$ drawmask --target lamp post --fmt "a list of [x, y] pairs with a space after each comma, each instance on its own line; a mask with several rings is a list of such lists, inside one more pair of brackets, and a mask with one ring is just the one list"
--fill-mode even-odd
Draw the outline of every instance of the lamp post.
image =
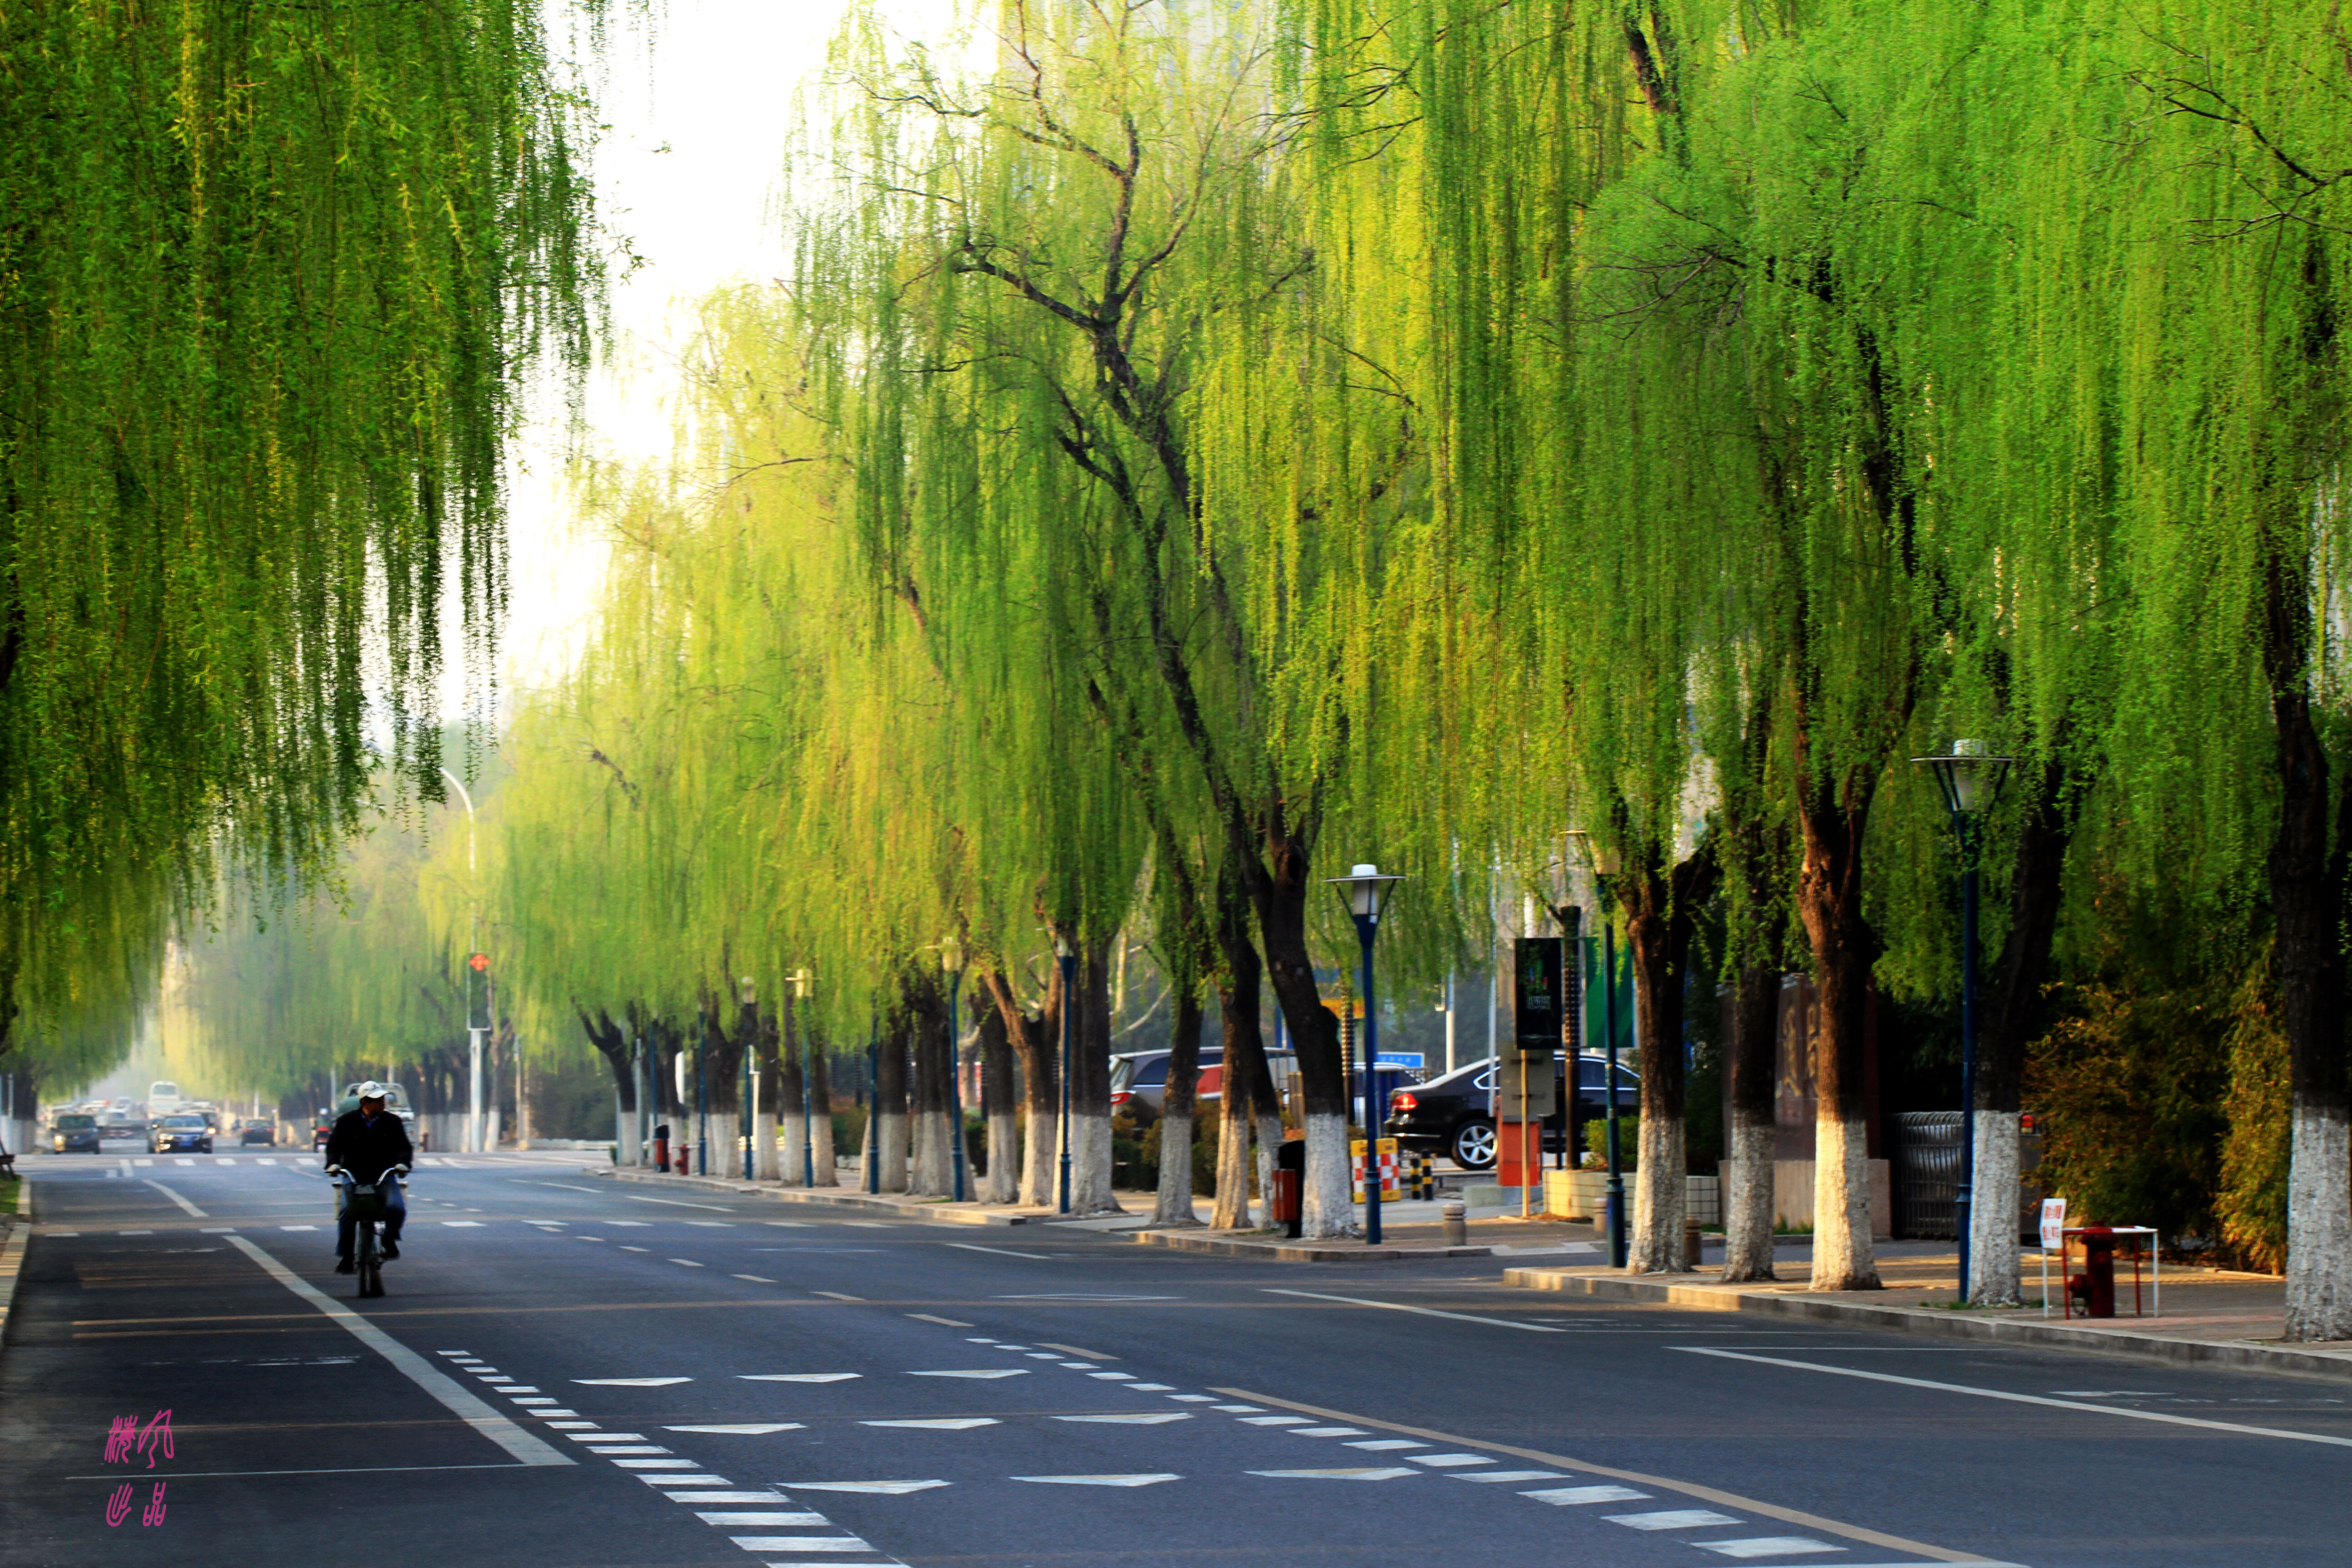
[[707, 1005], [700, 1014], [695, 1063], [697, 1111], [696, 1158], [696, 1175], [709, 1174], [708, 1146], [708, 1102], [705, 1066], [709, 1038], [709, 1013]]
[[467, 1152], [481, 1152], [480, 1138], [482, 1123], [482, 1054], [486, 1024], [478, 1023], [474, 987], [487, 963], [479, 949], [479, 891], [476, 846], [476, 812], [467, 789], [455, 774], [445, 767], [439, 771], [458, 791], [467, 814], [468, 829], [467, 858], [471, 908], [467, 995], [470, 1055], [470, 1095], [466, 1142]]
[[952, 1201], [964, 1202], [967, 1196], [966, 1155], [960, 1070], [958, 1006], [961, 973], [964, 966], [964, 949], [960, 938], [950, 933], [940, 943], [942, 967], [948, 976], [949, 1066], [950, 1069]]
[[[812, 1101], [812, 1079], [805, 1051], [799, 1048], [796, 1036], [786, 1041], [786, 1047], [799, 1056], [803, 1090], [803, 1189], [814, 1189], [814, 1131]], [[786, 976], [787, 989], [785, 994], [786, 1025], [788, 1032], [795, 1026], [797, 1008], [795, 1003], [806, 999], [812, 976], [804, 966]], [[830, 1159], [830, 1114], [828, 1107], [828, 1143]]]
[[1971, 1231], [1975, 1101], [1975, 985], [1977, 963], [1978, 879], [1973, 828], [1974, 815], [1989, 805], [2013, 758], [1991, 754], [1983, 741], [1954, 741], [1950, 752], [1911, 759], [1931, 770], [1952, 822], [1959, 858], [1962, 894], [1960, 982], [1962, 1070], [1962, 1114], [1959, 1171], [1955, 1199], [1959, 1301], [1969, 1300], [1971, 1268]]
[[756, 1081], [753, 1070], [757, 1030], [755, 982], [747, 975], [739, 979], [739, 998], [742, 1010], [741, 1017], [743, 1075], [741, 1110], [743, 1179], [748, 1183], [754, 1179], [753, 1161], [756, 1134]]
[[1614, 1026], [1614, 973], [1613, 925], [1608, 912], [1608, 880], [1621, 867], [1616, 850], [1604, 847], [1588, 832], [1579, 830], [1569, 836], [1582, 842], [1595, 882], [1602, 941], [1602, 976], [1607, 1166], [1605, 1220], [1611, 1267], [1622, 1268], [1627, 1266], [1629, 1252], [1620, 1135], [1617, 1035]]
[[1065, 1215], [1071, 1212], [1071, 1151], [1070, 1147], [1072, 1029], [1074, 1007], [1076, 952], [1067, 937], [1056, 931], [1053, 939], [1060, 976], [1060, 1023], [1059, 1195], [1057, 1212]]
[[1374, 984], [1373, 948], [1380, 917], [1400, 875], [1381, 874], [1375, 864], [1357, 864], [1348, 877], [1325, 879], [1339, 889], [1356, 927], [1360, 943], [1360, 991], [1364, 1009], [1364, 1025], [1360, 1031], [1366, 1142], [1364, 1178], [1366, 1203], [1365, 1238], [1368, 1246], [1381, 1245], [1381, 1203], [1378, 1145], [1381, 1117], [1373, 1069], [1377, 1056], [1377, 1009]]
[[[869, 1194], [879, 1194], [878, 1133], [878, 1016], [869, 1019], [866, 1107], [866, 1133], [863, 1161], [863, 1189]], [[806, 1098], [805, 1068], [803, 1064], [804, 1102]]]

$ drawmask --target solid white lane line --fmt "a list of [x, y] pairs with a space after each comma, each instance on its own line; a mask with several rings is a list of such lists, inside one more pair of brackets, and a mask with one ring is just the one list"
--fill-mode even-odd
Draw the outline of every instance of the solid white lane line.
[[1051, 1260], [1051, 1255], [1044, 1255], [967, 1243], [940, 1243], [945, 1247], [1036, 1260]]
[[186, 1213], [196, 1217], [211, 1217], [206, 1212], [197, 1207], [179, 1194], [159, 1182], [148, 1178], [144, 1183], [168, 1198]]
[[2267, 1427], [2032, 1394], [1904, 1376], [1701, 1347], [1682, 1346], [1666, 1348], [1698, 1354], [1941, 1392], [2199, 1428], [2352, 1448], [2352, 1437]]
[[467, 1424], [525, 1466], [572, 1466], [578, 1461], [514, 1423], [427, 1361], [361, 1316], [328, 1297], [244, 1237], [232, 1235], [226, 1238], [288, 1289], [352, 1334]]
[[1413, 1314], [1498, 1326], [1527, 1331], [1562, 1333], [1570, 1331], [1545, 1325], [1437, 1310], [1380, 1300], [1276, 1288], [1264, 1288], [1265, 1292], [1401, 1311]]
[[731, 1206], [714, 1205], [680, 1200], [663, 1199], [631, 1195], [628, 1200], [675, 1206], [687, 1206], [714, 1212], [733, 1213]]
[[1892, 1551], [1898, 1551], [1967, 1568], [2017, 1568], [2021, 1565], [1991, 1562], [1976, 1553], [1957, 1552], [1852, 1525], [1698, 1484], [1604, 1466], [1552, 1453], [1481, 1440], [1287, 1400], [1256, 1391], [1220, 1387], [1211, 1391], [1230, 1398], [1284, 1407], [1327, 1419], [1353, 1421], [1367, 1426], [1467, 1449], [1477, 1449], [1612, 1480], [1640, 1484], [1706, 1502]]

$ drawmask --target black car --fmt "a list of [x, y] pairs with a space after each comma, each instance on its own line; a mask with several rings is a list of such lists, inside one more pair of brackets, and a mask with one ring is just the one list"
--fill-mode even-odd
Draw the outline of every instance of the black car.
[[58, 1153], [83, 1150], [95, 1153], [102, 1152], [100, 1136], [95, 1116], [85, 1113], [69, 1113], [57, 1116], [52, 1124], [51, 1139], [54, 1152]]
[[151, 1152], [156, 1153], [195, 1152], [208, 1153], [215, 1152], [213, 1131], [200, 1114], [180, 1113], [163, 1117], [152, 1130], [150, 1144]]
[[[1446, 1155], [1466, 1170], [1481, 1171], [1493, 1167], [1496, 1151], [1495, 1122], [1488, 1107], [1495, 1082], [1496, 1058], [1490, 1057], [1429, 1081], [1395, 1089], [1391, 1094], [1383, 1134], [1398, 1138], [1402, 1148]], [[1580, 1061], [1578, 1099], [1584, 1120], [1606, 1116], [1605, 1057], [1587, 1053]], [[1555, 1055], [1555, 1112], [1542, 1122], [1545, 1151], [1562, 1151], [1568, 1137], [1565, 1097], [1558, 1092], [1566, 1058]], [[1618, 1069], [1617, 1107], [1622, 1117], [1638, 1111], [1639, 1077], [1621, 1064]]]
[[273, 1124], [257, 1121], [247, 1121], [241, 1130], [239, 1135], [240, 1145], [260, 1144], [265, 1145], [275, 1144], [275, 1129]]
[[[1113, 1114], [1129, 1114], [1140, 1126], [1149, 1126], [1163, 1113], [1171, 1051], [1164, 1048], [1116, 1055], [1111, 1058], [1110, 1094]], [[1197, 1100], [1204, 1106], [1213, 1107], [1222, 1100], [1222, 1046], [1204, 1046], [1200, 1048]], [[1297, 1070], [1296, 1057], [1286, 1052], [1268, 1052], [1267, 1062], [1277, 1095], [1282, 1092], [1287, 1077]]]

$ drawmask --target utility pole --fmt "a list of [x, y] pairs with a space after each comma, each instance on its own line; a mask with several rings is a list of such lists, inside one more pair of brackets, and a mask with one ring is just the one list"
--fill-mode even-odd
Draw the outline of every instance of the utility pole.
[[444, 766], [439, 772], [457, 789], [465, 806], [468, 828], [467, 858], [471, 909], [467, 1000], [470, 1052], [470, 1089], [466, 1142], [467, 1152], [482, 1152], [482, 1059], [485, 1026], [476, 1001], [476, 985], [488, 969], [488, 956], [480, 949], [480, 906], [476, 834], [476, 811], [468, 791], [455, 774]]

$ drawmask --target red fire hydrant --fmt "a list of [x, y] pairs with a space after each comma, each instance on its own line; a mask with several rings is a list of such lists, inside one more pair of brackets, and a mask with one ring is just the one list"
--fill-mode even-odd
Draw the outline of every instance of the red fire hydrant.
[[2084, 1269], [2066, 1283], [2069, 1297], [2081, 1300], [2086, 1319], [2113, 1319], [2115, 1313], [2115, 1250], [2117, 1241], [2107, 1226], [2085, 1226], [2078, 1233], [2084, 1251]]

